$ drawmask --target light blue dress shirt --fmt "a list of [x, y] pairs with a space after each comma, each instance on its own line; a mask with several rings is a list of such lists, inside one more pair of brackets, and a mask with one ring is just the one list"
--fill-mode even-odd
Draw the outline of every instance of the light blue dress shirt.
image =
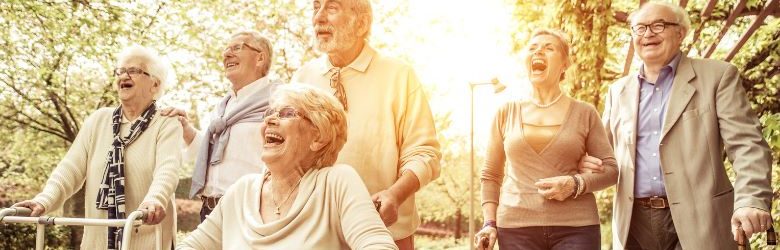
[[666, 191], [663, 182], [663, 175], [660, 164], [660, 158], [659, 145], [668, 102], [673, 83], [674, 78], [681, 56], [679, 53], [671, 62], [662, 68], [658, 77], [655, 83], [651, 83], [644, 78], [644, 66], [640, 67], [640, 74], [637, 76], [640, 84], [640, 95], [638, 115], [637, 133], [635, 189], [634, 193], [636, 198], [643, 198], [655, 196], [666, 196]]

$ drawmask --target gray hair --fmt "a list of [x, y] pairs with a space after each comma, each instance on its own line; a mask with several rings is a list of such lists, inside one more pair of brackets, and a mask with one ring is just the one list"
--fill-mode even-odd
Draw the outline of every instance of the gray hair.
[[316, 169], [331, 166], [335, 163], [339, 153], [347, 139], [347, 123], [346, 114], [342, 104], [335, 98], [333, 94], [321, 89], [307, 84], [293, 83], [278, 86], [271, 98], [271, 103], [276, 103], [283, 100], [288, 104], [297, 109], [316, 127], [319, 132], [319, 141], [325, 144], [323, 148], [316, 152], [316, 159], [312, 168]]
[[689, 16], [685, 9], [677, 4], [672, 3], [663, 1], [650, 1], [641, 5], [640, 8], [634, 11], [629, 15], [628, 20], [630, 25], [634, 25], [634, 19], [638, 13], [642, 12], [642, 11], [651, 6], [662, 6], [667, 8], [673, 12], [676, 17], [677, 21], [684, 31], [683, 37], [687, 36], [688, 32], [690, 31], [691, 25], [690, 17]]
[[251, 46], [256, 47], [263, 51], [267, 55], [266, 63], [261, 70], [262, 75], [264, 76], [268, 75], [273, 59], [273, 48], [269, 39], [261, 34], [260, 32], [252, 30], [245, 30], [233, 34], [230, 38], [233, 38], [244, 35], [252, 37], [249, 43]]
[[155, 50], [139, 45], [132, 45], [122, 50], [117, 59], [117, 65], [122, 65], [132, 60], [137, 60], [141, 61], [141, 66], [146, 68], [146, 70], [151, 76], [159, 81], [159, 89], [154, 96], [155, 100], [159, 99], [165, 91], [166, 87], [176, 81], [175, 74], [169, 62], [158, 54]]
[[370, 36], [373, 19], [373, 13], [371, 5], [370, 0], [353, 0], [353, 5], [351, 9], [356, 13], [357, 19], [366, 18], [367, 31], [363, 36], [362, 38], [367, 40]]

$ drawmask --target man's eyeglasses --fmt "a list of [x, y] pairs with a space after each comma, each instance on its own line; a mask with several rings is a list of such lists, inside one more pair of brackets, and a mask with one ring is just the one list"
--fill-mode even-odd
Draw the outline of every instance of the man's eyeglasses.
[[649, 30], [654, 34], [658, 34], [664, 31], [667, 26], [677, 26], [680, 24], [676, 23], [669, 22], [663, 21], [659, 22], [655, 22], [650, 24], [638, 24], [631, 27], [632, 32], [636, 35], [638, 36], [642, 36], [643, 35]]
[[270, 108], [265, 111], [265, 113], [264, 117], [274, 117], [278, 119], [282, 119], [301, 118], [308, 120], [302, 113], [291, 107], [285, 107], [281, 108], [274, 108], [272, 109]]
[[229, 53], [227, 52], [233, 53], [237, 53], [246, 48], [257, 52], [260, 53], [262, 53], [262, 51], [243, 42], [238, 44], [237, 44], [230, 46], [229, 46], [223, 50], [223, 53]]
[[141, 69], [135, 67], [131, 67], [129, 68], [115, 68], [113, 72], [114, 76], [118, 77], [124, 74], [133, 75], [143, 74], [148, 76], [152, 76], [149, 73]]

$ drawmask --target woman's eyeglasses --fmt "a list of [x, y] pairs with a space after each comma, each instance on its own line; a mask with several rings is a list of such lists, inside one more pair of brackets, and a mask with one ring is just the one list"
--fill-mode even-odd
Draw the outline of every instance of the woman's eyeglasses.
[[113, 74], [117, 77], [123, 75], [123, 74], [134, 75], [145, 74], [143, 75], [151, 76], [149, 73], [141, 69], [135, 67], [132, 67], [128, 68], [118, 68], [114, 69]]
[[285, 107], [281, 108], [275, 108], [271, 109], [271, 108], [267, 109], [264, 117], [274, 117], [280, 119], [302, 118], [308, 120], [303, 114], [299, 112], [295, 109], [291, 107]]

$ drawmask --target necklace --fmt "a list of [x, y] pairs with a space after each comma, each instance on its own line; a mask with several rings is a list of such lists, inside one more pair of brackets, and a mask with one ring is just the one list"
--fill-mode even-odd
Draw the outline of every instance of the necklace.
[[559, 101], [563, 95], [563, 94], [561, 91], [558, 96], [551, 102], [546, 104], [541, 104], [537, 103], [532, 97], [531, 100], [532, 104], [533, 104], [539, 108], [547, 108], [553, 105]]
[[[274, 212], [277, 216], [281, 216], [281, 212], [280, 209], [289, 199], [298, 187], [303, 177], [301, 177], [291, 191], [287, 195], [285, 199], [280, 203], [277, 203], [275, 198], [274, 195], [273, 191], [269, 192], [271, 193], [271, 199], [273, 204], [275, 208]], [[270, 171], [267, 177], [270, 181]]]

